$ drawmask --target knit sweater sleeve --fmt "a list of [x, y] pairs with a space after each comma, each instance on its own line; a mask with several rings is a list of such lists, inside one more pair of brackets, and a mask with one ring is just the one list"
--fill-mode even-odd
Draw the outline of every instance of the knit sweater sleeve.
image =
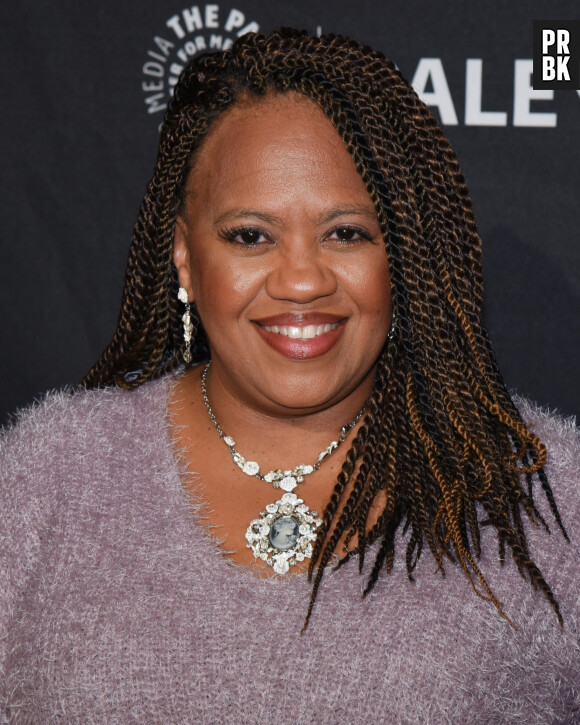
[[46, 541], [50, 538], [51, 519], [57, 505], [63, 505], [58, 491], [59, 465], [66, 443], [66, 435], [62, 429], [55, 439], [54, 429], [62, 425], [63, 412], [70, 404], [71, 396], [65, 393], [47, 395], [44, 401], [22, 412], [16, 423], [4, 432], [0, 440], [0, 721], [2, 725], [9, 722], [6, 704], [5, 673], [11, 654], [7, 647], [8, 636], [18, 604], [41, 575], [42, 552]]

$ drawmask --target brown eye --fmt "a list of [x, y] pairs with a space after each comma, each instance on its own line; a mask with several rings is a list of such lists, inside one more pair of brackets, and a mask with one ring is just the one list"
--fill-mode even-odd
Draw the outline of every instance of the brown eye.
[[260, 243], [267, 241], [267, 237], [264, 231], [255, 227], [238, 227], [231, 229], [226, 229], [220, 232], [220, 236], [225, 240], [235, 245], [249, 247], [255, 246]]
[[239, 240], [244, 244], [251, 245], [255, 244], [259, 242], [262, 234], [259, 230], [253, 229], [244, 229], [239, 232], [238, 235]]
[[355, 229], [348, 227], [340, 227], [336, 229], [335, 233], [337, 237], [341, 241], [352, 241], [358, 233]]
[[347, 245], [356, 243], [364, 240], [368, 241], [372, 241], [372, 236], [365, 230], [355, 226], [347, 225], [334, 228], [328, 235], [326, 239], [335, 240], [340, 243]]

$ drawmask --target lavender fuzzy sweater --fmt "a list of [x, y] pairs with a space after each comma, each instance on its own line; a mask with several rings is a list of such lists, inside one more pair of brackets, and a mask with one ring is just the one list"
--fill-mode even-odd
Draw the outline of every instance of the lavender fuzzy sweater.
[[326, 575], [309, 629], [300, 637], [310, 589], [303, 575], [265, 580], [225, 558], [202, 524], [200, 508], [184, 494], [183, 473], [170, 442], [166, 410], [171, 377], [129, 393], [114, 389], [52, 396], [22, 416], [20, 423], [7, 433], [0, 449], [0, 723], [56, 723], [109, 724], [260, 723], [335, 724], [380, 723], [580, 723], [580, 669], [578, 580], [580, 525], [579, 489], [580, 441], [574, 425], [524, 406], [524, 414], [548, 446], [550, 479], [572, 542], [568, 545], [556, 530], [551, 536], [528, 526], [531, 551], [558, 598], [566, 624], [562, 631], [545, 599], [521, 579], [510, 559], [501, 569], [492, 532], [484, 531], [482, 569], [519, 629], [511, 628], [490, 605], [475, 596], [463, 574], [450, 563], [443, 581], [427, 552], [421, 559], [414, 585], [407, 580], [404, 562], [397, 561], [392, 575], [382, 577], [370, 597], [361, 601], [362, 579], [355, 564]]

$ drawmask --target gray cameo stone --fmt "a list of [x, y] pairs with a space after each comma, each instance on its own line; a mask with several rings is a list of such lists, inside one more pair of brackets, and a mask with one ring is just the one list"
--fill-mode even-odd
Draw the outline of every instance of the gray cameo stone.
[[269, 541], [274, 548], [284, 551], [293, 548], [300, 536], [299, 531], [299, 524], [292, 516], [283, 516], [272, 523], [269, 534]]

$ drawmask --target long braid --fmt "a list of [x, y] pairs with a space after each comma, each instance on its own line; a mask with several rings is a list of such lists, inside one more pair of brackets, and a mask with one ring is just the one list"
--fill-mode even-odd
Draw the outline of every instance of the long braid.
[[[546, 448], [524, 423], [502, 380], [482, 320], [483, 281], [481, 245], [464, 176], [440, 125], [395, 68], [383, 55], [341, 36], [312, 37], [285, 29], [266, 35], [243, 35], [230, 50], [194, 59], [184, 70], [170, 103], [162, 130], [156, 168], [139, 212], [128, 260], [121, 312], [114, 338], [82, 382], [87, 388], [113, 384], [132, 389], [180, 366], [181, 310], [176, 298], [178, 283], [172, 259], [174, 229], [189, 171], [214, 121], [240, 99], [294, 91], [306, 96], [319, 106], [342, 137], [373, 200], [388, 254], [395, 326], [379, 360], [375, 384], [364, 420], [347, 454], [324, 513], [309, 569], [312, 591], [305, 622], [307, 626], [325, 570], [340, 541], [346, 542], [338, 567], [357, 554], [361, 571], [369, 546], [378, 546], [364, 594], [373, 589], [383, 568], [390, 572], [395, 556], [395, 535], [400, 526], [408, 537], [404, 557], [410, 579], [425, 547], [431, 552], [444, 576], [446, 560], [459, 563], [477, 594], [492, 602], [507, 619], [476, 561], [481, 552], [481, 525], [492, 525], [496, 530], [501, 561], [509, 548], [520, 574], [543, 593], [561, 622], [558, 602], [528, 552], [523, 516], [549, 529], [535, 505], [533, 480], [537, 476], [559, 528], [567, 538], [544, 468]], [[209, 347], [195, 305], [192, 310], [194, 365], [209, 358]]]

